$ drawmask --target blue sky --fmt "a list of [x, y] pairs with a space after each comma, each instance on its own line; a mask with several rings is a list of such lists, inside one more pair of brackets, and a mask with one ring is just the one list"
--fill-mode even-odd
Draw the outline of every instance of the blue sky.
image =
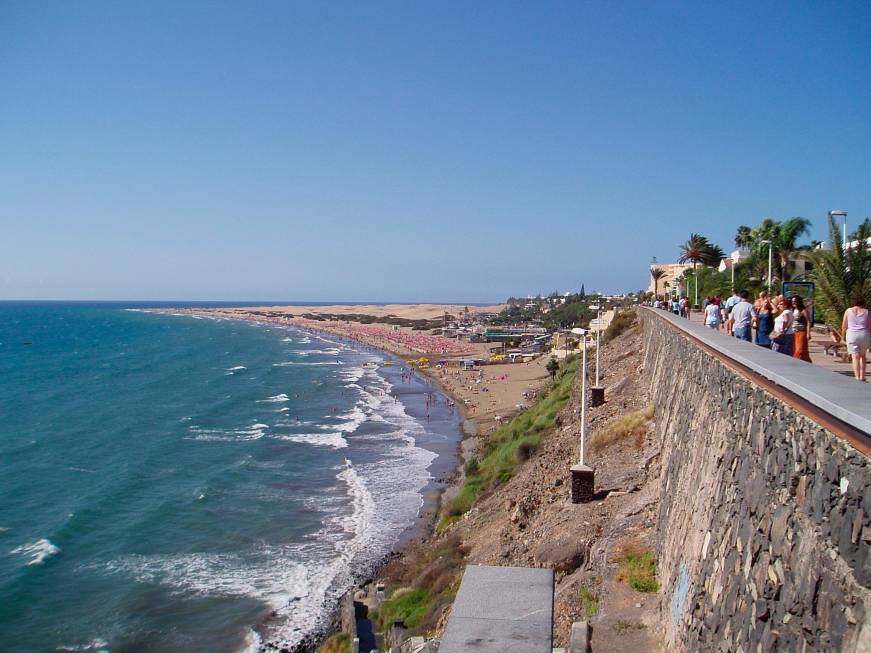
[[813, 238], [825, 239], [825, 210], [846, 209], [852, 222], [871, 214], [871, 4], [866, 2], [622, 3], [222, 2], [6, 2], [0, 4], [0, 298], [349, 300], [354, 301], [490, 301], [516, 294], [572, 289], [633, 290], [646, 285], [650, 259], [672, 260], [691, 231], [701, 232], [729, 251], [737, 225], [800, 215], [813, 220]]

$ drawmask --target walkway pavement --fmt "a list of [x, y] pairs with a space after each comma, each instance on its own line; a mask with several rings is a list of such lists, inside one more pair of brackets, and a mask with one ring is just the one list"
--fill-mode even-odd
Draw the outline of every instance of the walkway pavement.
[[552, 653], [553, 571], [549, 569], [481, 566], [469, 565], [466, 569], [439, 649], [441, 653]]
[[[853, 374], [851, 362], [842, 362], [839, 357], [834, 357], [825, 353], [823, 346], [829, 342], [827, 335], [820, 333], [812, 332], [809, 347], [809, 351], [813, 364], [817, 366], [853, 379]], [[691, 314], [690, 321], [697, 324], [703, 324], [704, 320], [702, 311], [695, 311]], [[726, 338], [725, 327], [721, 327], [720, 333]], [[871, 382], [869, 385], [869, 393], [871, 393]], [[868, 369], [871, 370], [871, 364]]]

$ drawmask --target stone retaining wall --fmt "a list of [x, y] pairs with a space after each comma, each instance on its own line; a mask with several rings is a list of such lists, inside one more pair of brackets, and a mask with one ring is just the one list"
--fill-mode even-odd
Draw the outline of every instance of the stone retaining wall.
[[662, 608], [669, 651], [732, 651], [736, 652], [817, 651], [871, 652], [871, 521], [871, 491], [868, 486], [870, 467], [867, 458], [826, 430], [716, 360], [655, 313], [640, 310], [645, 336], [645, 365], [656, 410], [656, 436], [661, 442], [661, 506], [659, 520], [658, 574], [662, 588]]

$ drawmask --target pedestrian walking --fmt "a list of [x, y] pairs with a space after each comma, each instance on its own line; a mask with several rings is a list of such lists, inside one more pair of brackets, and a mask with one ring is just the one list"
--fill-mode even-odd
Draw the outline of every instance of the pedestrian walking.
[[777, 307], [779, 312], [776, 315], [774, 321], [774, 329], [770, 335], [772, 346], [772, 350], [792, 357], [794, 340], [793, 323], [792, 313], [788, 302], [785, 298], [781, 297]]
[[750, 342], [752, 341], [752, 334], [751, 327], [753, 306], [748, 302], [749, 294], [746, 290], [740, 292], [738, 301], [733, 305], [729, 315], [732, 325], [732, 333], [736, 338]]
[[719, 306], [715, 301], [711, 301], [706, 307], [704, 312], [705, 318], [705, 325], [709, 328], [716, 330], [719, 330], [721, 321], [721, 315]]
[[772, 344], [770, 335], [774, 329], [774, 308], [769, 300], [766, 293], [763, 299], [760, 292], [760, 298], [761, 302], [755, 309], [755, 344], [762, 347], [771, 348]]
[[842, 331], [845, 335], [848, 352], [851, 356], [854, 376], [858, 381], [866, 381], [866, 354], [871, 345], [871, 318], [864, 299], [860, 294], [853, 298], [852, 306], [845, 311], [842, 322]]
[[810, 340], [810, 332], [811, 322], [808, 310], [805, 305], [802, 297], [796, 295], [792, 299], [793, 326], [794, 334], [794, 344], [793, 357], [808, 362], [812, 362], [809, 353], [808, 348]]

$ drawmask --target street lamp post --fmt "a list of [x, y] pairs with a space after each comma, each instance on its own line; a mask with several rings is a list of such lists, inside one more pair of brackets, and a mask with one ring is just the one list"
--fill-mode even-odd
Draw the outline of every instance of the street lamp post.
[[771, 293], [772, 263], [772, 250], [773, 244], [771, 240], [761, 240], [760, 243], [763, 244], [767, 244], [769, 248], [768, 259], [768, 273], [767, 284], [769, 296]]
[[829, 210], [828, 213], [829, 218], [837, 216], [839, 217], [843, 217], [844, 222], [843, 225], [843, 244], [845, 248], [847, 245], [847, 212], [842, 210]]
[[595, 384], [591, 389], [591, 405], [595, 407], [602, 406], [605, 402], [605, 389], [600, 384], [600, 369], [599, 365], [600, 359], [601, 333], [601, 305], [592, 305], [590, 308], [597, 311], [596, 326], [596, 347]]
[[582, 390], [581, 413], [580, 453], [579, 462], [583, 466], [585, 462], [585, 449], [586, 427], [586, 406], [587, 402], [586, 397], [587, 391], [586, 387], [587, 383], [587, 335], [585, 331], [582, 337], [582, 347], [583, 351], [582, 358]]
[[599, 354], [600, 346], [601, 312], [601, 305], [592, 305], [588, 307], [597, 312], [596, 325], [596, 345], [595, 386], [599, 387], [599, 362], [600, 358]]
[[587, 342], [588, 330], [577, 328], [571, 331], [581, 336], [582, 348], [582, 385], [580, 442], [579, 447], [579, 462], [571, 468], [571, 499], [573, 503], [590, 502], [594, 497], [594, 470], [585, 464], [586, 415], [587, 373]]

